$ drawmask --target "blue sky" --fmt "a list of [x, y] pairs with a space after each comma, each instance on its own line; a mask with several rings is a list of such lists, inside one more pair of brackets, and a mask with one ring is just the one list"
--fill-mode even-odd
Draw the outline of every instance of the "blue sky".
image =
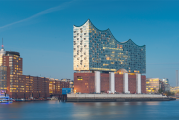
[[4, 44], [5, 50], [18, 51], [23, 59], [23, 70], [25, 75], [42, 76], [56, 78], [60, 79], [65, 78], [73, 79], [73, 25], [82, 25], [89, 18], [97, 28], [103, 30], [109, 28], [117, 40], [121, 42], [131, 39], [138, 45], [146, 45], [146, 66], [147, 70], [146, 77], [164, 78], [168, 78], [172, 86], [176, 86], [176, 73], [175, 71], [179, 69], [179, 15], [179, 0], [129, 0], [52, 0], [0, 0], [0, 38], [4, 37]]

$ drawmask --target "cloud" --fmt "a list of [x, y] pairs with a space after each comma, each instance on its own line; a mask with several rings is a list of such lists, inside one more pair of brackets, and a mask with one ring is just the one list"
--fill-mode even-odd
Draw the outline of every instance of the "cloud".
[[72, 0], [74, 1], [66, 2], [56, 7], [50, 8], [41, 12], [35, 14], [29, 17], [15, 22], [5, 25], [1, 27], [0, 28], [1, 29], [14, 25], [20, 23], [24, 22], [39, 16], [50, 13], [61, 10], [68, 6], [69, 5], [76, 0]]
[[179, 62], [175, 62], [177, 63], [147, 63], [147, 65], [172, 65], [179, 64]]

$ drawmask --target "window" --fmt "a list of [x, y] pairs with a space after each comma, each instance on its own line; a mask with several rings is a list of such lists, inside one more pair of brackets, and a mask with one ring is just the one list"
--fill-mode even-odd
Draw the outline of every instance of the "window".
[[86, 35], [86, 33], [83, 34]]
[[121, 50], [123, 47], [121, 44], [120, 46]]
[[76, 36], [73, 37], [76, 38]]
[[82, 80], [84, 79], [80, 76], [77, 76], [77, 80]]
[[86, 40], [86, 38], [83, 39]]

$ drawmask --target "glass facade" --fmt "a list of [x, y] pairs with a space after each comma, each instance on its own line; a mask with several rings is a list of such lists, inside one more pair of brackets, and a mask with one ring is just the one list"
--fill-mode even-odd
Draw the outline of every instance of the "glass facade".
[[159, 78], [147, 78], [146, 81], [146, 93], [158, 93], [159, 87]]
[[74, 26], [73, 29], [73, 64], [74, 62], [73, 67], [75, 71], [105, 71], [107, 72], [112, 71], [116, 72], [122, 69], [123, 69], [127, 72], [132, 73], [146, 73], [146, 48], [144, 44], [144, 46], [140, 46], [136, 45], [133, 41], [129, 39], [128, 41], [124, 42], [120, 42], [116, 40], [109, 29], [105, 30], [100, 30], [95, 27], [91, 22], [89, 19], [86, 23], [81, 26]]
[[0, 66], [0, 90], [6, 90], [7, 88], [7, 67], [5, 66]]

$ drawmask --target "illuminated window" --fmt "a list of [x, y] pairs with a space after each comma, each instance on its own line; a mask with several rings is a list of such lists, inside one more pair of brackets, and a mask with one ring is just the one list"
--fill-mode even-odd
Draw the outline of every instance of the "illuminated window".
[[77, 76], [77, 80], [82, 80], [84, 79], [80, 76]]
[[111, 58], [110, 57], [106, 57], [106, 60], [111, 60]]

